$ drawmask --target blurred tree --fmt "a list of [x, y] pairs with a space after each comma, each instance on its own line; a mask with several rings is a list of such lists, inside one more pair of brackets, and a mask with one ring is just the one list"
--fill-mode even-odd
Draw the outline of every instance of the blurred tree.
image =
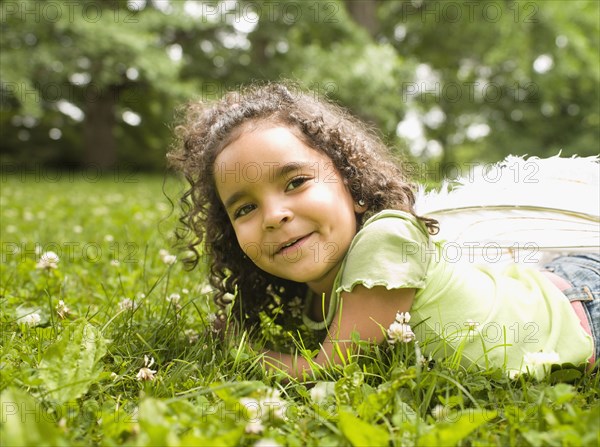
[[[3, 153], [10, 153], [12, 160], [85, 163], [106, 167], [123, 160], [144, 166], [160, 165], [169, 136], [166, 124], [171, 121], [174, 105], [192, 97], [215, 97], [237, 84], [252, 79], [275, 79], [295, 69], [287, 64], [296, 57], [285, 57], [289, 47], [286, 36], [291, 25], [304, 30], [297, 37], [310, 40], [313, 31], [326, 22], [339, 29], [345, 26], [340, 17], [338, 3], [326, 4], [323, 9], [318, 3], [301, 5], [295, 2], [129, 2], [67, 1], [46, 3], [29, 1], [2, 2], [2, 62], [0, 70], [2, 85], [2, 113]], [[352, 31], [346, 29], [336, 40], [352, 35]], [[319, 83], [319, 75], [310, 78]], [[335, 30], [327, 35], [335, 36]]]
[[[163, 158], [156, 146], [147, 144], [153, 137], [162, 139], [168, 136], [164, 111], [156, 112], [162, 105], [172, 109], [174, 101], [190, 95], [193, 90], [181, 77], [180, 51], [173, 43], [175, 33], [191, 28], [194, 24], [190, 17], [180, 14], [173, 14], [148, 6], [138, 13], [135, 2], [61, 1], [52, 2], [21, 1], [2, 3], [2, 63], [0, 69], [2, 84], [2, 128], [4, 134], [9, 126], [20, 128], [17, 141], [13, 138], [3, 144], [17, 160], [29, 161], [32, 152], [43, 157], [47, 148], [60, 144], [62, 157], [47, 156], [49, 160], [90, 164], [100, 168], [113, 166], [121, 154], [117, 147], [117, 134], [124, 136], [137, 126], [144, 132], [137, 135], [138, 155], [150, 158], [136, 160], [136, 164], [151, 165]], [[66, 141], [75, 146], [68, 151]], [[168, 8], [176, 9], [179, 1]], [[51, 139], [58, 140], [53, 146]]]
[[363, 28], [349, 17], [341, 0], [325, 2], [269, 1], [207, 2], [187, 1], [71, 2], [51, 2], [52, 8], [36, 1], [2, 3], [2, 112], [0, 116], [3, 132], [10, 135], [0, 143], [13, 160], [82, 163], [92, 163], [103, 168], [117, 162], [152, 167], [159, 167], [170, 137], [166, 123], [171, 123], [174, 106], [189, 99], [218, 97], [227, 90], [251, 81], [290, 79], [341, 102], [394, 138], [397, 117], [404, 113], [404, 105], [397, 99], [401, 79], [411, 71], [390, 45], [376, 43]]
[[368, 31], [370, 35], [374, 37], [378, 34], [380, 27], [379, 21], [377, 15], [377, 10], [379, 6], [379, 0], [364, 0], [360, 1], [350, 0], [344, 0], [344, 4], [353, 20], [362, 26]]
[[404, 97], [413, 113], [400, 129], [413, 138], [414, 155], [440, 160], [442, 168], [453, 162], [467, 160], [497, 160], [508, 154], [553, 155], [562, 149], [564, 155], [578, 154], [583, 155], [597, 154], [600, 119], [598, 96], [599, 74], [599, 3], [594, 1], [573, 1], [568, 3], [541, 1], [447, 1], [428, 0], [384, 2], [378, 12], [382, 25], [381, 36], [390, 41], [401, 56], [417, 58], [420, 63], [414, 75], [404, 85]]
[[598, 2], [573, 0], [567, 8], [559, 2], [495, 0], [462, 1], [414, 0], [409, 1], [351, 0], [308, 1], [284, 0], [193, 1], [189, 0], [67, 1], [42, 2], [22, 0], [1, 2], [0, 126], [3, 160], [30, 162], [110, 165], [116, 162], [148, 168], [162, 168], [175, 106], [193, 98], [215, 98], [243, 83], [288, 78], [340, 102], [381, 130], [384, 138], [417, 159], [439, 161], [444, 165], [463, 160], [496, 160], [509, 153], [546, 155], [558, 152], [588, 154], [597, 152], [600, 115], [598, 108]]

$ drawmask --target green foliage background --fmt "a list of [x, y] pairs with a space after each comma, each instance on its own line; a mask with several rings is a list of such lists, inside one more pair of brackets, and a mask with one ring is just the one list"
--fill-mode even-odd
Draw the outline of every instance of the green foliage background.
[[[333, 98], [378, 127], [388, 142], [411, 159], [445, 166], [462, 161], [496, 161], [508, 154], [553, 155], [562, 149], [564, 156], [597, 154], [600, 118], [598, 86], [600, 81], [599, 48], [599, 3], [593, 0], [557, 1], [368, 0], [195, 2], [182, 0], [160, 1], [4, 1], [0, 6], [1, 47], [0, 81], [2, 86], [0, 115], [2, 160], [5, 166], [30, 166], [35, 163], [57, 166], [95, 164], [100, 167], [117, 165], [151, 169], [163, 168], [176, 106], [192, 99], [208, 99], [251, 81], [290, 79]], [[397, 132], [402, 121], [412, 124], [407, 132]]]

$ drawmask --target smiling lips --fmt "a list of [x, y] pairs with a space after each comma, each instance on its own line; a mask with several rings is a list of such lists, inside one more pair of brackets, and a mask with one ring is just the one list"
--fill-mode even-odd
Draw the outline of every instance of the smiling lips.
[[312, 234], [312, 232], [308, 234], [303, 236], [290, 239], [287, 241], [279, 245], [276, 249], [274, 255], [281, 255], [289, 253], [304, 244], [304, 243]]

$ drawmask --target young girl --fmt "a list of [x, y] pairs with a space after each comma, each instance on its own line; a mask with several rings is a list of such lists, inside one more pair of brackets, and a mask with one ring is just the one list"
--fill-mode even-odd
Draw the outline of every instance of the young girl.
[[[328, 102], [275, 83], [232, 93], [213, 103], [200, 102], [189, 104], [185, 123], [177, 129], [181, 145], [168, 155], [173, 165], [184, 173], [191, 186], [182, 199], [185, 212], [182, 221], [196, 236], [190, 247], [199, 258], [198, 248], [210, 258], [210, 283], [216, 290], [215, 302], [221, 307], [229, 303], [227, 297], [236, 296], [230, 312], [247, 328], [259, 323], [259, 314], [277, 299], [288, 304], [303, 300], [303, 320], [310, 329], [327, 331], [314, 362], [321, 365], [340, 361], [339, 355], [351, 347], [351, 334], [356, 331], [362, 340], [378, 343], [395, 334], [412, 339], [405, 314], [386, 332], [399, 313], [410, 312], [410, 326], [425, 353], [441, 359], [459, 352], [464, 366], [502, 367], [509, 372], [529, 371], [543, 376], [544, 369], [527, 360], [543, 354], [555, 363], [585, 364], [600, 353], [599, 257], [594, 255], [557, 259], [545, 274], [516, 266], [500, 269], [444, 260], [442, 246], [429, 237], [437, 231], [437, 221], [415, 214], [413, 190], [374, 132], [345, 111]], [[266, 353], [267, 362], [299, 378], [310, 369], [307, 359], [270, 351]], [[575, 312], [571, 301], [579, 304]]]

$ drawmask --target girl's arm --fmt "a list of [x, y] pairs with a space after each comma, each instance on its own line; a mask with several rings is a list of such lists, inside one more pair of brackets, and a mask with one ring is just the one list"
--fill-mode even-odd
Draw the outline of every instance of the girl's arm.
[[[415, 296], [415, 289], [396, 289], [388, 290], [384, 287], [380, 286], [369, 289], [358, 284], [351, 293], [341, 293], [339, 307], [320, 351], [312, 361], [321, 367], [333, 363], [339, 364], [342, 360], [338, 352], [345, 353], [351, 346], [351, 334], [355, 331], [359, 333], [361, 340], [366, 340], [377, 344], [383, 341], [386, 336], [382, 328], [387, 329], [391, 323], [395, 320], [396, 312], [406, 312], [410, 310]], [[311, 362], [302, 357], [270, 351], [265, 351], [264, 363], [269, 369], [283, 371], [293, 377], [300, 379], [306, 374], [311, 375]]]

